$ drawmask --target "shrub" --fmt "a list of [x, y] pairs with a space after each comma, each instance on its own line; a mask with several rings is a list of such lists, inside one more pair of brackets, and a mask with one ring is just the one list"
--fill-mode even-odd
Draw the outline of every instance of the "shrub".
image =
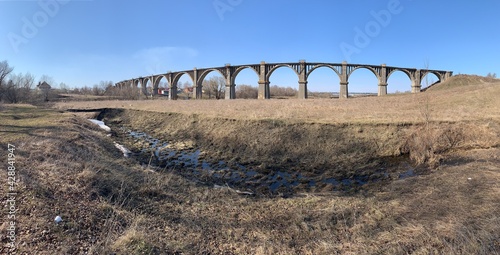
[[250, 86], [251, 85], [238, 85], [240, 86], [236, 86], [236, 98], [240, 99], [254, 99], [258, 98], [258, 88]]
[[431, 167], [436, 167], [442, 159], [442, 154], [458, 147], [465, 139], [463, 128], [459, 127], [449, 127], [441, 130], [437, 125], [426, 124], [420, 127], [419, 127], [408, 135], [401, 151], [406, 154], [409, 154], [411, 160], [418, 165], [427, 164]]

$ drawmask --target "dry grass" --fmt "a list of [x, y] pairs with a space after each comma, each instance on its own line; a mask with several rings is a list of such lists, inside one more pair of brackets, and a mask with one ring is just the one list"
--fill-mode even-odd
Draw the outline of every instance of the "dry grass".
[[[186, 179], [170, 171], [156, 172], [147, 171], [132, 159], [126, 159], [114, 148], [112, 139], [82, 118], [72, 114], [35, 108], [4, 106], [0, 115], [0, 161], [7, 158], [6, 143], [17, 144], [16, 161], [18, 172], [17, 254], [500, 254], [500, 124], [498, 116], [498, 104], [491, 93], [498, 92], [498, 84], [459, 87], [460, 95], [450, 96], [449, 89], [446, 93], [432, 92], [428, 124], [422, 116], [422, 108], [415, 109], [421, 95], [395, 96], [349, 100], [317, 101], [245, 101], [157, 102], [163, 107], [167, 106], [190, 115], [168, 115], [187, 120], [183, 125], [187, 128], [195, 127], [198, 134], [204, 134], [209, 138], [228, 138], [224, 126], [234, 135], [237, 127], [250, 126], [245, 132], [258, 131], [253, 125], [259, 123], [268, 129], [259, 131], [282, 137], [284, 141], [298, 138], [290, 135], [309, 125], [311, 129], [322, 127], [354, 132], [343, 141], [371, 140], [377, 150], [388, 146], [383, 143], [391, 133], [397, 134], [402, 142], [415, 137], [413, 146], [419, 146], [417, 135], [428, 135], [437, 141], [430, 146], [441, 158], [437, 168], [425, 175], [368, 186], [363, 192], [349, 193], [327, 191], [302, 193], [287, 199], [275, 197], [245, 197], [226, 189], [215, 189]], [[140, 118], [139, 112], [129, 111], [120, 118], [128, 123], [142, 122], [143, 127], [153, 129], [159, 115], [150, 114], [150, 123]], [[238, 109], [197, 109], [192, 111], [222, 118], [215, 119], [191, 114], [189, 107], [204, 106], [232, 106]], [[315, 117], [321, 117], [320, 122], [359, 122], [355, 125], [337, 125], [305, 124], [299, 121], [318, 122]], [[330, 109], [342, 106], [352, 110], [344, 119], [320, 106]], [[230, 118], [273, 119], [236, 121], [228, 120], [228, 113], [240, 113]], [[298, 105], [311, 109], [315, 106], [324, 111], [308, 113]], [[0, 241], [6, 242], [5, 222], [0, 233]], [[53, 221], [54, 215], [62, 215], [63, 222], [57, 225]], [[286, 109], [281, 113], [267, 109], [279, 105]], [[407, 123], [413, 120], [421, 125], [394, 125], [386, 123]], [[389, 102], [398, 103], [402, 110], [393, 110]], [[130, 103], [148, 107], [150, 101]], [[0, 246], [0, 253], [5, 254], [10, 250], [5, 246]], [[217, 141], [214, 148], [223, 148], [224, 141]], [[375, 116], [361, 112], [367, 109], [376, 112]], [[328, 138], [328, 131], [314, 142]], [[7, 171], [0, 171], [0, 178], [6, 179]], [[6, 198], [6, 187], [2, 187], [0, 195]], [[302, 113], [300, 120], [292, 118], [295, 113]], [[312, 150], [322, 146], [309, 145], [306, 149]], [[377, 136], [368, 133], [387, 131]], [[306, 135], [303, 141], [313, 138]], [[485, 106], [493, 108], [481, 110]]]
[[[18, 254], [162, 254], [284, 254], [498, 254], [500, 233], [500, 185], [500, 149], [481, 149], [462, 152], [444, 161], [437, 172], [427, 175], [401, 180], [370, 188], [363, 193], [346, 194], [338, 193], [306, 193], [286, 199], [242, 197], [228, 190], [214, 189], [191, 182], [169, 172], [152, 172], [143, 170], [132, 161], [123, 159], [118, 151], [113, 150], [110, 139], [83, 120], [66, 115], [57, 123], [62, 128], [57, 131], [46, 130], [43, 136], [11, 141], [18, 144], [19, 181]], [[59, 225], [53, 223], [53, 215], [62, 215], [63, 223]], [[5, 145], [7, 137], [2, 137], [1, 144]]]
[[281, 119], [299, 122], [334, 123], [409, 123], [422, 122], [422, 108], [428, 108], [432, 115], [434, 121], [445, 121], [491, 119], [500, 117], [500, 104], [496, 95], [500, 94], [500, 82], [481, 83], [483, 82], [466, 85], [452, 86], [460, 80], [454, 79], [442, 86], [452, 88], [444, 89], [435, 88], [424, 93], [416, 94], [396, 94], [383, 97], [353, 98], [348, 100], [330, 99], [298, 100], [291, 99], [286, 100], [180, 100], [172, 102], [167, 100], [123, 101], [77, 102], [57, 103], [56, 107], [60, 109], [75, 108], [79, 109], [98, 108], [116, 108], [142, 110], [158, 112], [174, 112], [188, 114], [198, 114], [202, 116], [241, 119]]

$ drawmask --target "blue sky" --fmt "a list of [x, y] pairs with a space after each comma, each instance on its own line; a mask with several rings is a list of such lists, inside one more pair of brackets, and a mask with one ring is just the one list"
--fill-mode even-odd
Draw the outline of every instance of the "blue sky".
[[[352, 1], [320, 0], [299, 1], [289, 0], [125, 0], [66, 0], [18, 1], [0, 0], [0, 60], [6, 60], [15, 68], [14, 73], [29, 72], [36, 76], [49, 75], [58, 83], [63, 82], [72, 87], [92, 86], [103, 80], [119, 81], [141, 76], [197, 68], [220, 66], [230, 63], [235, 65], [265, 62], [292, 62], [304, 59], [309, 62], [326, 62], [339, 63], [345, 60], [351, 63], [383, 64], [394, 66], [425, 68], [427, 62], [430, 69], [451, 70], [457, 73], [486, 75], [489, 71], [500, 75], [500, 30], [500, 0], [471, 1], [393, 0], [356, 0]], [[312, 74], [309, 81], [309, 89], [315, 91], [338, 91], [338, 79], [331, 69], [321, 68]], [[349, 80], [350, 91], [377, 91], [377, 79], [367, 70], [357, 70]], [[297, 78], [291, 69], [280, 68], [271, 77], [271, 84], [297, 86]], [[389, 91], [409, 90], [410, 82], [401, 72], [389, 79]], [[257, 76], [246, 69], [237, 79], [237, 84], [257, 85]], [[368, 40], [359, 40], [359, 31], [367, 35]], [[382, 13], [391, 15], [379, 18]]]

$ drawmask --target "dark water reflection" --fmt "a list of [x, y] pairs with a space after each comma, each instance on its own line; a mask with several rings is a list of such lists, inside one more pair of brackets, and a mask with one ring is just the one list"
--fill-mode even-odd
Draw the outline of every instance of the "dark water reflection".
[[[304, 176], [301, 172], [271, 171], [264, 173], [258, 171], [258, 166], [244, 165], [237, 163], [228, 164], [228, 162], [218, 160], [206, 160], [203, 152], [199, 149], [188, 146], [179, 149], [172, 145], [167, 141], [162, 141], [143, 132], [139, 132], [124, 128], [120, 128], [120, 132], [122, 132], [126, 139], [131, 139], [136, 146], [133, 146], [141, 149], [135, 152], [135, 156], [142, 162], [163, 169], [173, 169], [180, 174], [189, 178], [193, 178], [199, 181], [211, 183], [219, 185], [227, 185], [236, 187], [258, 193], [293, 193], [297, 190], [312, 189], [319, 187], [327, 187], [331, 190], [343, 190], [362, 187], [362, 186], [391, 178], [390, 174], [383, 168], [376, 170], [377, 175], [360, 175], [347, 178], [323, 178], [320, 176]], [[403, 179], [415, 176], [416, 172], [408, 163], [404, 172], [400, 173], [394, 178]]]

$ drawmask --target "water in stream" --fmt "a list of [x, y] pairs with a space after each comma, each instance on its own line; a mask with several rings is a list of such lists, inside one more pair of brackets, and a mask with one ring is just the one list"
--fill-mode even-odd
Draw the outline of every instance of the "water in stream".
[[[359, 187], [371, 183], [390, 178], [389, 174], [382, 169], [379, 170], [379, 177], [375, 178], [363, 175], [337, 179], [333, 178], [307, 177], [299, 172], [271, 171], [271, 173], [265, 174], [256, 171], [257, 166], [244, 166], [240, 164], [235, 164], [228, 166], [227, 162], [221, 161], [212, 162], [204, 159], [204, 153], [199, 149], [188, 146], [183, 146], [186, 148], [177, 149], [168, 142], [157, 139], [145, 133], [123, 128], [120, 130], [128, 137], [136, 141], [143, 141], [147, 146], [142, 148], [139, 153], [143, 155], [150, 155], [149, 163], [160, 167], [178, 169], [181, 173], [198, 179], [208, 180], [219, 185], [227, 185], [245, 188], [254, 191], [268, 191], [272, 193], [281, 192], [293, 192], [294, 188], [300, 187], [311, 188], [328, 185], [334, 190], [342, 190]], [[416, 175], [415, 170], [407, 163], [407, 171], [399, 174], [397, 178], [401, 179], [408, 178]]]
[[[255, 170], [258, 166], [244, 166], [237, 163], [230, 166], [224, 161], [205, 160], [205, 153], [189, 144], [175, 144], [155, 138], [144, 132], [136, 131], [121, 127], [118, 132], [124, 135], [124, 139], [129, 140], [136, 148], [141, 148], [130, 153], [129, 156], [136, 158], [144, 164], [153, 166], [162, 169], [171, 169], [176, 171], [182, 175], [200, 182], [212, 183], [221, 186], [226, 185], [244, 190], [249, 190], [253, 193], [294, 193], [294, 189], [310, 189], [321, 186], [322, 187], [327, 186], [334, 190], [343, 190], [361, 187], [361, 186], [390, 178], [389, 174], [383, 167], [377, 171], [377, 177], [360, 175], [347, 178], [326, 178], [306, 176], [299, 172], [271, 171], [265, 174]], [[416, 175], [415, 170], [407, 163], [406, 171], [398, 174], [395, 178], [402, 179], [411, 177]]]

